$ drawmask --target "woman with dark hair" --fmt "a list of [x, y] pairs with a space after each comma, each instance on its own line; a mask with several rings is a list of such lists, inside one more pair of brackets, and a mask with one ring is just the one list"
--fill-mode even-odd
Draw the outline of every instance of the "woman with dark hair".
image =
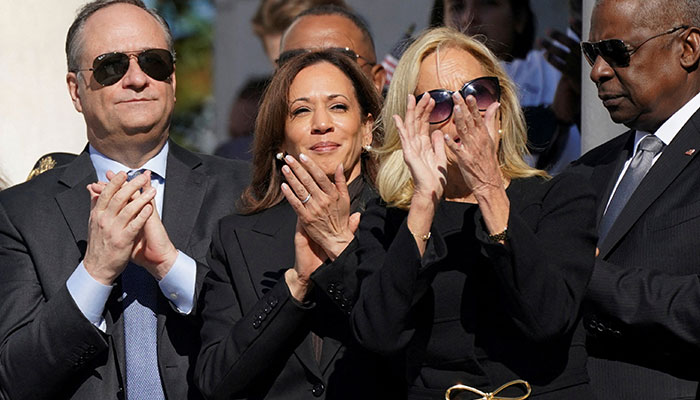
[[253, 180], [241, 197], [240, 213], [222, 219], [214, 235], [209, 258], [210, 271], [204, 283], [202, 343], [195, 376], [204, 395], [210, 398], [290, 399], [295, 398], [360, 399], [380, 397], [382, 367], [375, 356], [357, 345], [352, 338], [348, 316], [354, 298], [355, 280], [353, 271], [333, 262], [353, 240], [361, 212], [371, 195], [371, 159], [360, 154], [377, 141], [374, 123], [381, 110], [381, 99], [356, 62], [341, 52], [328, 50], [301, 54], [285, 63], [274, 76], [264, 96], [256, 124], [253, 152]]

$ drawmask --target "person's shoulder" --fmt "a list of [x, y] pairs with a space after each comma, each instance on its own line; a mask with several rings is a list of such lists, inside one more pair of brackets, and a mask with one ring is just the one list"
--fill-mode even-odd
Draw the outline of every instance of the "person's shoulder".
[[603, 163], [607, 163], [612, 158], [616, 158], [629, 142], [634, 134], [634, 131], [627, 131], [590, 150], [580, 157], [579, 159], [572, 162], [571, 166], [594, 166]]
[[171, 155], [185, 164], [193, 166], [198, 171], [208, 176], [227, 175], [234, 175], [247, 178], [250, 172], [250, 164], [246, 161], [227, 159], [219, 156], [206, 154], [192, 151], [178, 145], [171, 141], [170, 146]]
[[585, 176], [577, 171], [566, 170], [550, 178], [539, 176], [515, 179], [511, 182], [511, 186], [509, 192], [509, 198], [516, 198], [527, 204], [534, 203], [546, 202], [552, 199], [563, 199], [562, 201], [583, 197], [594, 196], [593, 190]]

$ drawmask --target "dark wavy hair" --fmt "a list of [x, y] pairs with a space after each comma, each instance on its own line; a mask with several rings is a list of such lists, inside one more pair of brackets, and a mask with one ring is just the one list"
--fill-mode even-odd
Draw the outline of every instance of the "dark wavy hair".
[[[281, 169], [282, 163], [276, 159], [276, 153], [279, 152], [285, 138], [285, 124], [290, 111], [288, 99], [290, 87], [298, 73], [307, 67], [325, 62], [335, 65], [352, 83], [360, 107], [363, 123], [367, 121], [367, 115], [371, 114], [375, 121], [373, 132], [373, 147], [381, 142], [381, 133], [377, 130], [378, 122], [381, 113], [382, 101], [373, 84], [365, 75], [355, 60], [340, 52], [329, 50], [311, 52], [303, 53], [289, 60], [276, 72], [264, 94], [256, 121], [253, 145], [252, 178], [250, 185], [242, 193], [238, 206], [241, 213], [250, 214], [267, 209], [279, 203], [284, 197], [280, 187], [283, 180]], [[361, 164], [363, 176], [371, 182], [376, 174], [376, 165], [373, 158], [363, 153]]]

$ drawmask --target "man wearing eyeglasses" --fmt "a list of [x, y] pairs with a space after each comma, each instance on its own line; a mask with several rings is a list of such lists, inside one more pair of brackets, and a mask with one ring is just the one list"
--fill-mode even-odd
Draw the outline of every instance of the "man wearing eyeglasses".
[[600, 195], [598, 212], [599, 228], [598, 254], [584, 314], [591, 386], [600, 398], [631, 399], [697, 399], [700, 373], [700, 228], [700, 85], [700, 2], [677, 0], [598, 0], [593, 10], [589, 42], [582, 43], [582, 50], [592, 68], [590, 77], [597, 87], [599, 96], [614, 122], [625, 124], [631, 130], [592, 150], [575, 163], [573, 168], [589, 176]]
[[192, 364], [198, 349], [197, 294], [201, 288], [210, 233], [219, 218], [234, 211], [235, 200], [248, 175], [245, 164], [192, 153], [169, 141], [169, 128], [175, 101], [176, 83], [172, 34], [164, 20], [138, 0], [97, 0], [82, 7], [68, 33], [66, 48], [68, 63], [67, 84], [75, 109], [85, 117], [89, 146], [71, 164], [52, 169], [26, 183], [2, 192], [0, 207], [0, 399], [192, 399], [201, 397], [190, 381]]
[[298, 15], [282, 36], [280, 47], [280, 56], [276, 61], [278, 65], [302, 51], [308, 51], [322, 49], [335, 49], [356, 60], [367, 77], [372, 81], [379, 92], [383, 89], [386, 78], [385, 71], [381, 63], [377, 63], [374, 44], [370, 31], [365, 22], [358, 16], [345, 8], [332, 5], [316, 6]]

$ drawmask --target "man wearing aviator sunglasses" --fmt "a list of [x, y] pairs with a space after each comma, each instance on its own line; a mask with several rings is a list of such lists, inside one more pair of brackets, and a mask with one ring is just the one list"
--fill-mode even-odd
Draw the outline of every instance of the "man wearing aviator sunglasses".
[[598, 192], [598, 252], [593, 275], [589, 284], [583, 320], [587, 335], [588, 367], [592, 388], [600, 398], [657, 399], [698, 399], [698, 353], [700, 314], [700, 234], [698, 221], [700, 207], [700, 63], [700, 2], [680, 0], [598, 0], [593, 9], [589, 42], [581, 43], [582, 50], [592, 67], [590, 77], [613, 121], [626, 125], [631, 130], [588, 152], [572, 168], [587, 177]]
[[71, 164], [50, 170], [24, 184], [0, 193], [0, 315], [0, 399], [198, 399], [202, 397], [190, 379], [192, 363], [200, 347], [196, 297], [207, 271], [205, 263], [210, 235], [219, 219], [235, 210], [235, 202], [248, 177], [245, 163], [191, 153], [168, 139], [175, 98], [176, 78], [172, 36], [164, 20], [138, 0], [99, 0], [83, 5], [67, 34], [66, 51], [68, 62], [67, 84], [74, 107], [85, 118], [88, 146]]

